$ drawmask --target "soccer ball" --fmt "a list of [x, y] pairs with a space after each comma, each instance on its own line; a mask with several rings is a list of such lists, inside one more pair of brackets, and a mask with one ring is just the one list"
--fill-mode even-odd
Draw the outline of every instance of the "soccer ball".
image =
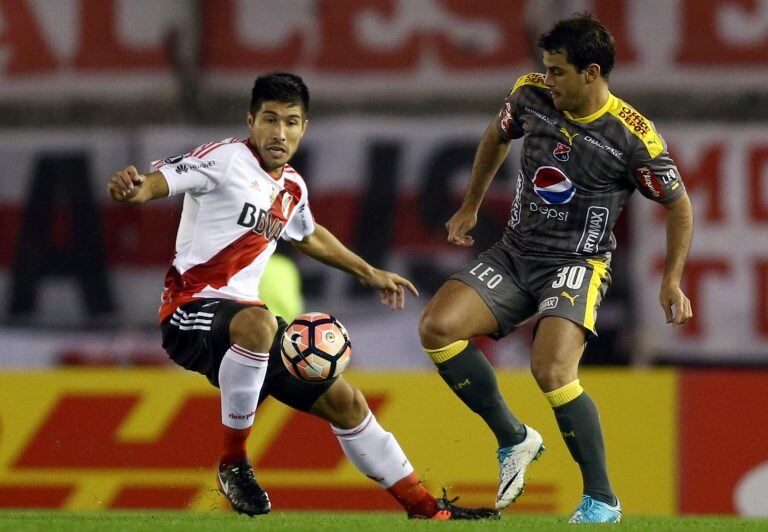
[[334, 317], [325, 313], [313, 312], [301, 315], [294, 319], [284, 332], [281, 341], [281, 358], [288, 371], [297, 379], [310, 382], [321, 382], [329, 380], [337, 376], [345, 369], [349, 362], [351, 351], [351, 345], [348, 334], [344, 326]]

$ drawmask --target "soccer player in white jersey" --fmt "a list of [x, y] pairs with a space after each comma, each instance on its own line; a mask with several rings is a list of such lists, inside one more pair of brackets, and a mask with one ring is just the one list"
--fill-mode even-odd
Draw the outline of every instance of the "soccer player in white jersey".
[[290, 406], [329, 421], [346, 455], [363, 474], [376, 481], [402, 505], [409, 517], [442, 520], [455, 519], [496, 519], [499, 515], [496, 510], [460, 508], [444, 498], [436, 499], [425, 490], [393, 435], [381, 427], [370, 410], [361, 391], [340, 377], [322, 384], [305, 383], [291, 377], [280, 360], [278, 340], [287, 323], [266, 309], [259, 297], [259, 280], [279, 237], [291, 241], [298, 250], [315, 259], [353, 275], [362, 284], [380, 290], [382, 303], [393, 309], [403, 309], [406, 291], [419, 295], [410, 281], [396, 274], [373, 267], [342, 244], [311, 216], [306, 184], [289, 164], [308, 126], [309, 92], [300, 77], [285, 72], [258, 77], [253, 87], [250, 110], [247, 114], [248, 138], [208, 143], [188, 153], [154, 162], [155, 171], [143, 175], [132, 165], [114, 174], [107, 187], [110, 197], [120, 203], [136, 204], [184, 193], [184, 204], [177, 236], [175, 257], [166, 277], [159, 317], [165, 349], [177, 364], [206, 376], [221, 392], [223, 447], [218, 469], [218, 485], [236, 511], [253, 516], [269, 512], [272, 507], [267, 494], [256, 481], [245, 447], [258, 404], [269, 395]]

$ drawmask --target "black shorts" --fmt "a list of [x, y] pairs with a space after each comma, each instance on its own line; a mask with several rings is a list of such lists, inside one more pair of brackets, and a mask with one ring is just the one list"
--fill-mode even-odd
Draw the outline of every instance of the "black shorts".
[[595, 324], [598, 309], [611, 282], [610, 258], [555, 258], [528, 256], [516, 252], [502, 242], [498, 242], [450, 278], [462, 281], [474, 289], [485, 302], [499, 323], [499, 331], [490, 337], [498, 339], [505, 336], [534, 316], [559, 316], [583, 326], [589, 337], [597, 336]]
[[[229, 333], [230, 322], [240, 310], [257, 306], [226, 299], [199, 299], [181, 306], [167, 319], [161, 325], [163, 347], [173, 361], [186, 369], [197, 372], [207, 377], [214, 386], [219, 387], [218, 376], [220, 364], [231, 344]], [[278, 329], [269, 351], [269, 359], [266, 376], [259, 398], [259, 404], [269, 395], [292, 408], [307, 412], [315, 402], [332, 384], [333, 380], [320, 383], [310, 383], [298, 380], [289, 373], [281, 360], [280, 339], [288, 323], [278, 316]]]

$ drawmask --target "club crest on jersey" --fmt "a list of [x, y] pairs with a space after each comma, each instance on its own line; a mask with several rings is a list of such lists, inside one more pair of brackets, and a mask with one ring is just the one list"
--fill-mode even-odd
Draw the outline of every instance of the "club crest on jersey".
[[557, 141], [557, 145], [553, 152], [554, 157], [561, 162], [565, 162], [569, 160], [571, 148]]
[[533, 178], [534, 192], [548, 204], [565, 204], [569, 202], [576, 192], [576, 188], [571, 180], [559, 168], [548, 166], [538, 168]]
[[287, 219], [289, 214], [293, 198], [294, 197], [286, 192], [282, 199], [282, 211], [285, 218]]
[[279, 192], [279, 188], [275, 185], [270, 185], [269, 202], [270, 204], [274, 203], [275, 200]]

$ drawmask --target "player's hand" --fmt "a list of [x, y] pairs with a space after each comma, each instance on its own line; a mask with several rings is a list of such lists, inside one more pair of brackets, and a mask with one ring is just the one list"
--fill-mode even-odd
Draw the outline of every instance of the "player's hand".
[[666, 322], [676, 326], [681, 325], [691, 319], [693, 315], [690, 301], [677, 284], [671, 284], [663, 283], [660, 292], [660, 302], [666, 317]]
[[377, 269], [374, 268], [368, 277], [360, 280], [364, 285], [379, 289], [381, 294], [381, 302], [392, 310], [403, 309], [405, 304], [405, 289], [418, 297], [419, 293], [415, 287], [410, 281], [395, 273]]
[[129, 165], [125, 169], [118, 172], [111, 178], [108, 184], [108, 192], [110, 196], [114, 201], [122, 203], [128, 203], [139, 194], [141, 188], [145, 180], [145, 176], [138, 173], [137, 169], [133, 166]]
[[474, 240], [471, 236], [467, 234], [470, 230], [474, 228], [477, 222], [477, 213], [471, 210], [460, 208], [448, 221], [445, 225], [448, 232], [447, 241], [458, 246], [470, 246], [474, 245]]

